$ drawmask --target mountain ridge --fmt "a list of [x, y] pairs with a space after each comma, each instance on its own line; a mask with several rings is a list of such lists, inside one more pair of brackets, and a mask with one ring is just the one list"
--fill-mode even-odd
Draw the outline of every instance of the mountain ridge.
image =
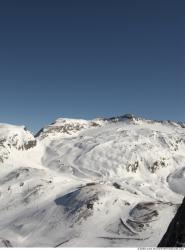
[[153, 122], [160, 123], [165, 123], [169, 124], [174, 125], [176, 124], [182, 126], [180, 127], [185, 128], [185, 123], [184, 121], [170, 120], [169, 119], [163, 120], [150, 119], [130, 113], [126, 113], [122, 115], [121, 115], [106, 117], [98, 117], [91, 119], [75, 118], [59, 117], [52, 122], [44, 126], [34, 133], [30, 130], [24, 125], [20, 125], [9, 123], [0, 123], [0, 127], [2, 125], [21, 127], [25, 130], [29, 131], [34, 137], [38, 137], [38, 136], [44, 128], [54, 125], [58, 122], [62, 120], [75, 121], [93, 122], [100, 121], [107, 121], [117, 122], [129, 120], [134, 121], [143, 121], [151, 123]]
[[173, 125], [179, 125], [183, 128], [185, 128], [185, 122], [180, 121], [166, 120], [161, 120], [149, 119], [138, 116], [135, 115], [130, 113], [125, 113], [127, 114], [117, 116], [109, 117], [110, 118], [103, 117], [91, 119], [81, 119], [75, 118], [76, 119], [70, 118], [58, 118], [53, 122], [51, 124], [47, 125], [39, 130], [35, 135], [35, 137], [37, 137], [42, 133], [44, 129], [50, 126], [52, 127], [53, 126], [58, 124], [59, 127], [61, 125], [60, 122], [60, 121], [65, 122], [63, 121], [74, 122], [72, 123], [77, 122], [77, 123], [81, 122], [88, 123], [86, 122], [98, 124], [97, 122], [122, 122], [130, 120], [131, 121], [144, 121], [150, 123], [155, 123], [153, 122], [160, 123], [165, 123]]

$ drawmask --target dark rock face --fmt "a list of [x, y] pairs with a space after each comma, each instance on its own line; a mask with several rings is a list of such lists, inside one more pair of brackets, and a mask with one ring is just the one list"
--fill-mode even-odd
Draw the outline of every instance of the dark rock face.
[[23, 149], [27, 150], [36, 146], [37, 142], [36, 140], [32, 140], [28, 141], [28, 142], [24, 144]]
[[115, 182], [114, 181], [113, 186], [117, 189], [121, 189], [121, 185]]
[[159, 247], [183, 247], [185, 244], [185, 198], [184, 198], [182, 203], [180, 207], [179, 207], [175, 216], [171, 222], [166, 232], [158, 246]]
[[[85, 128], [85, 124], [75, 123], [77, 124], [70, 124], [70, 122], [59, 125], [54, 126], [53, 124], [53, 126], [49, 126], [40, 130], [35, 136], [36, 138], [40, 136], [42, 138], [46, 138], [49, 134], [53, 134], [53, 135], [58, 133], [71, 135], [71, 132], [77, 132]], [[93, 126], [95, 126], [94, 124]]]

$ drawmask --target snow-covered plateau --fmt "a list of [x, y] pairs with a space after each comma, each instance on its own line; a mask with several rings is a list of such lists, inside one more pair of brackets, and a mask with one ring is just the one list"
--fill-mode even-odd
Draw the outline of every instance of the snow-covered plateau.
[[185, 194], [185, 123], [166, 121], [156, 121], [139, 118], [128, 114], [126, 115], [107, 119], [101, 118], [89, 120], [60, 118], [50, 125], [42, 129], [34, 136], [23, 126], [17, 126], [6, 124], [0, 124], [0, 246], [27, 247], [134, 247], [156, 247], [166, 231], [169, 224], [176, 212]]

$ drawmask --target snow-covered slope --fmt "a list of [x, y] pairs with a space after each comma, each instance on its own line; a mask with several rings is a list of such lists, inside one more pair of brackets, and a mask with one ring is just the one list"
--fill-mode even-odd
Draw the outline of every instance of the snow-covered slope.
[[36, 146], [36, 140], [32, 134], [28, 131], [26, 129], [24, 126], [17, 126], [6, 124], [0, 124], [0, 162], [4, 162], [4, 160], [9, 158], [11, 152], [15, 151], [16, 150], [27, 150], [32, 147]]
[[0, 167], [0, 238], [1, 245], [9, 244], [15, 246], [97, 246], [157, 246], [182, 200], [184, 194], [180, 185], [185, 185], [184, 177], [185, 155], [185, 129], [184, 123], [177, 123], [169, 121], [153, 121], [140, 118], [128, 114], [123, 116], [106, 119], [100, 118], [89, 121], [84, 120], [61, 118], [43, 129], [34, 137], [22, 127], [0, 124], [0, 136], [3, 145], [0, 149], [1, 160]]

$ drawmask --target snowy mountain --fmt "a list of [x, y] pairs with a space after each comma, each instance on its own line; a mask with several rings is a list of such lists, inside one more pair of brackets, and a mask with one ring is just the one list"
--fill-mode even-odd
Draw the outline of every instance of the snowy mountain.
[[59, 118], [53, 123], [40, 130], [35, 137], [23, 127], [4, 124], [0, 124], [0, 246], [31, 247], [40, 246], [56, 247], [97, 246], [103, 247], [108, 246], [136, 247], [143, 246], [157, 246], [166, 231], [168, 226], [184, 196], [185, 178], [185, 124], [171, 121], [153, 121], [127, 114], [119, 117], [101, 118], [90, 120]]
[[22, 150], [28, 150], [28, 149], [33, 147], [36, 146], [36, 140], [33, 135], [29, 132], [28, 132], [24, 126], [15, 126], [7, 124], [0, 124], [0, 162], [3, 163], [9, 156], [13, 150], [13, 149]]

